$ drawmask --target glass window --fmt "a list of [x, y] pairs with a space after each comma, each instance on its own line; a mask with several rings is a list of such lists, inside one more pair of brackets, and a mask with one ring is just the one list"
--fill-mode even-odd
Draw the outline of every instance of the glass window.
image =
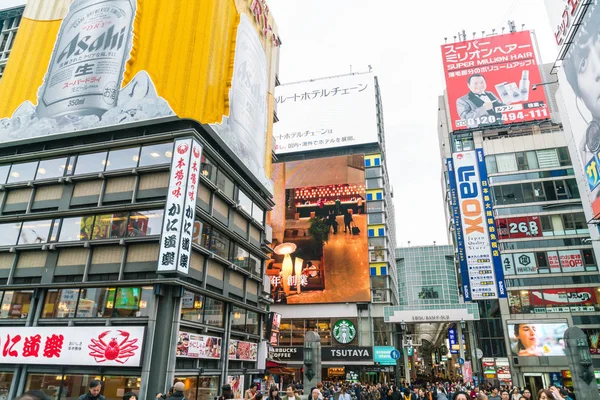
[[568, 194], [568, 198], [579, 198], [580, 196], [579, 191], [576, 180], [574, 179], [567, 179], [566, 181]]
[[525, 184], [521, 184], [521, 185], [523, 192], [523, 202], [531, 202], [535, 201], [534, 191], [533, 186], [531, 183], [523, 183]]
[[29, 312], [33, 293], [33, 291], [22, 290], [22, 291], [5, 291], [2, 301], [2, 304], [0, 308], [0, 318], [26, 318]]
[[518, 152], [514, 155], [516, 155], [517, 166], [518, 170], [529, 170], [526, 156], [524, 152]]
[[216, 182], [217, 176], [217, 169], [216, 165], [211, 159], [207, 157], [203, 154], [201, 157], [201, 173], [207, 178], [214, 183]]
[[157, 235], [161, 234], [162, 223], [164, 211], [162, 209], [158, 210], [140, 211], [130, 213], [128, 231], [128, 236], [132, 237], [136, 237], [153, 235]]
[[47, 160], [41, 160], [37, 169], [37, 174], [35, 179], [44, 179], [51, 178], [62, 177], [67, 166], [67, 157], [55, 159]]
[[243, 210], [250, 215], [252, 215], [252, 201], [249, 196], [247, 196], [242, 190], [238, 190], [238, 203]]
[[385, 238], [381, 237], [371, 237], [373, 238], [368, 238], [368, 244], [369, 248], [374, 248], [378, 246], [384, 247], [385, 245], [386, 247]]
[[509, 153], [507, 154], [500, 154], [496, 155], [496, 159], [498, 172], [510, 172], [518, 170], [515, 155], [514, 153]]
[[253, 208], [252, 215], [253, 219], [262, 225], [264, 220], [264, 210], [255, 203], [253, 204]]
[[21, 163], [17, 164], [13, 164], [11, 168], [7, 183], [14, 183], [19, 182], [30, 181], [34, 179], [37, 168], [38, 163], [36, 160], [35, 162]]
[[382, 224], [384, 220], [383, 215], [385, 214], [381, 213], [369, 213], [368, 215], [367, 213], [368, 219], [368, 223], [371, 224]]
[[0, 245], [2, 246], [15, 245], [18, 237], [21, 226], [20, 222], [16, 223], [10, 223], [0, 224]]
[[231, 199], [235, 198], [234, 197], [234, 184], [232, 180], [228, 177], [220, 170], [218, 170], [217, 175], [217, 179], [216, 183], [217, 187], [221, 189], [224, 194]]
[[245, 330], [246, 310], [242, 308], [237, 306], [233, 306], [232, 313], [232, 328], [230, 329], [238, 331], [245, 332]]
[[227, 203], [216, 195], [213, 200], [213, 216], [226, 225], [227, 225], [229, 218], [229, 207]]
[[137, 313], [136, 312], [136, 317], [149, 317], [150, 315], [151, 307], [149, 307], [153, 304], [154, 298], [154, 287], [150, 286], [145, 286], [147, 287], [142, 287], [141, 298], [139, 305], [139, 309]]
[[107, 308], [107, 303], [114, 302], [114, 297], [115, 289], [103, 288], [89, 288], [85, 289], [81, 289], [79, 298], [76, 317], [81, 318], [108, 317], [112, 317], [112, 308]]
[[90, 240], [94, 220], [94, 216], [84, 216], [80, 217], [64, 218], [62, 221], [59, 238], [59, 242], [69, 241]]
[[541, 182], [534, 182], [533, 185], [533, 190], [534, 200], [537, 201], [545, 201], [546, 199], [544, 190], [543, 186]]
[[4, 400], [8, 399], [8, 395], [12, 382], [13, 377], [13, 373], [4, 372], [0, 372], [0, 398], [4, 399]]
[[382, 178], [373, 178], [371, 179], [366, 179], [366, 189], [375, 189], [382, 188], [384, 187]]
[[539, 168], [555, 168], [561, 165], [559, 161], [558, 155], [556, 149], [547, 149], [543, 150], [537, 150], [537, 156], [538, 160]]
[[382, 175], [382, 168], [380, 167], [377, 167], [373, 168], [366, 168], [365, 171], [365, 177], [368, 178], [372, 178], [381, 177]]
[[526, 153], [527, 163], [529, 167], [529, 169], [538, 169], [539, 167], [537, 156], [537, 153], [534, 151], [527, 151]]
[[569, 154], [568, 149], [567, 147], [559, 147], [561, 148], [557, 148], [559, 161], [561, 166], [570, 166], [571, 162]]
[[27, 221], [23, 222], [22, 228], [19, 235], [19, 239], [18, 244], [33, 244], [46, 243], [48, 240], [49, 234], [52, 227], [52, 220], [43, 220], [41, 221]]
[[106, 168], [106, 171], [111, 171], [129, 168], [133, 168], [137, 166], [139, 159], [140, 148], [137, 147], [123, 149], [113, 150], [109, 150], [108, 160]]
[[164, 143], [152, 145], [144, 146], [141, 149], [141, 153], [139, 165], [141, 167], [154, 165], [167, 164], [171, 162], [172, 152], [174, 143], [170, 142], [171, 143]]
[[119, 212], [121, 213], [109, 214], [104, 214], [96, 216], [94, 226], [92, 237], [93, 240], [99, 239], [120, 238], [125, 237], [127, 234], [128, 225], [127, 220], [127, 212]]
[[44, 306], [42, 313], [42, 318], [71, 318], [75, 316], [75, 311], [77, 306], [79, 291], [79, 289], [62, 289], [58, 290], [49, 290], [46, 295]]
[[495, 156], [491, 155], [489, 156], [485, 156], [486, 166], [486, 167], [488, 174], [494, 173], [498, 173], [497, 168], [496, 160]]
[[545, 182], [540, 182], [543, 186], [546, 199], [546, 200], [551, 201], [557, 200], [556, 189], [555, 191], [554, 183], [551, 181], [543, 181]]
[[205, 324], [217, 327], [223, 327], [224, 303], [220, 301], [207, 297], [206, 300], [205, 305], [204, 322]]
[[200, 183], [198, 185], [198, 193], [197, 202], [204, 211], [210, 212], [210, 208], [212, 193], [210, 189], [204, 185]]
[[29, 373], [27, 376], [27, 380], [25, 390], [26, 391], [38, 390], [43, 392], [47, 396], [51, 399], [54, 400], [58, 399], [60, 389], [63, 376], [57, 373], [51, 374], [33, 374]]
[[514, 204], [523, 202], [523, 195], [522, 188], [520, 184], [510, 184], [508, 185], [504, 185], [500, 188], [502, 188], [502, 196], [503, 204]]
[[250, 255], [248, 251], [236, 244], [235, 243], [232, 257], [233, 259], [229, 261], [231, 261], [236, 265], [245, 270], [249, 270], [249, 257]]
[[261, 262], [258, 258], [253, 256], [254, 255], [250, 255], [249, 270], [256, 275], [261, 275]]
[[79, 155], [78, 157], [75, 170], [75, 174], [95, 173], [104, 171], [104, 168], [106, 163], [107, 151], [102, 152]]
[[250, 334], [258, 335], [259, 331], [259, 317], [257, 313], [251, 311], [247, 311], [246, 316], [246, 332]]
[[583, 249], [582, 251], [585, 265], [596, 265], [592, 249]]
[[113, 314], [114, 317], [134, 317], [139, 316], [141, 294], [142, 288], [138, 287], [124, 287], [116, 288], [116, 295]]
[[213, 230], [212, 226], [208, 224], [203, 222], [202, 233], [200, 241], [200, 245], [205, 248], [210, 250], [211, 246], [211, 238], [212, 230]]
[[220, 232], [216, 230], [212, 230], [212, 234], [211, 237], [209, 250], [216, 254], [225, 259], [229, 259], [229, 248], [230, 242], [229, 238]]
[[570, 198], [569, 193], [568, 195], [567, 187], [564, 181], [560, 180], [555, 182], [554, 181], [557, 198], [559, 200], [564, 200]]
[[373, 212], [379, 212], [383, 211], [384, 202], [382, 201], [370, 201], [368, 202], [367, 203], [367, 211], [368, 213]]
[[190, 291], [185, 290], [181, 299], [181, 319], [189, 321], [202, 322], [202, 316], [204, 304], [204, 296]]
[[6, 182], [10, 168], [10, 164], [8, 165], [4, 165], [0, 166], [0, 184], [2, 184], [6, 183]]

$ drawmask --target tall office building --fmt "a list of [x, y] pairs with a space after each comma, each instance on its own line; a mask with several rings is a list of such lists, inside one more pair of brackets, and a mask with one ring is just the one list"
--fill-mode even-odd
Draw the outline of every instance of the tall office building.
[[[549, 72], [553, 65], [538, 66], [533, 35], [524, 31], [486, 37], [484, 52], [474, 56], [474, 65], [459, 64], [471, 42], [449, 44], [442, 47], [447, 87], [445, 94], [440, 97], [438, 109], [440, 152], [444, 164], [443, 181], [447, 204], [448, 232], [456, 247], [461, 289], [464, 299], [478, 304], [481, 320], [475, 324], [477, 343], [483, 354], [482, 365], [485, 378], [497, 382], [510, 382], [519, 387], [527, 386], [534, 391], [555, 383], [569, 385], [568, 366], [561, 339], [568, 326], [593, 324], [600, 306], [597, 254], [590, 241], [590, 232], [575, 171], [577, 162], [570, 154], [556, 105], [556, 82], [550, 83]], [[538, 333], [534, 342], [524, 332], [533, 329]], [[491, 56], [497, 62], [492, 66], [487, 66]], [[494, 54], [500, 48], [507, 54]]]
[[[276, 91], [277, 113], [279, 120], [275, 125], [275, 153], [278, 161], [274, 164], [275, 207], [267, 219], [273, 230], [273, 256], [267, 267], [275, 303], [271, 309], [282, 315], [280, 332], [273, 344], [283, 367], [290, 369], [297, 379], [301, 379], [303, 334], [311, 328], [320, 335], [322, 346], [322, 380], [337, 378], [366, 381], [388, 381], [393, 378], [395, 361], [388, 357], [394, 345], [393, 326], [384, 322], [383, 306], [398, 303], [396, 266], [394, 260], [395, 238], [394, 212], [386, 159], [380, 86], [374, 73], [359, 73], [312, 80], [279, 86]], [[387, 357], [386, 361], [378, 359], [380, 353]]]
[[[3, 21], [2, 62], [11, 45], [11, 56], [0, 82], [0, 335], [5, 351], [0, 361], [0, 394], [10, 399], [26, 390], [41, 390], [54, 399], [84, 394], [91, 379], [101, 379], [106, 399], [116, 400], [129, 390], [149, 399], [171, 387], [174, 381], [185, 382], [185, 398], [208, 400], [218, 395], [223, 384], [230, 383], [239, 398], [252, 380], [264, 378], [269, 297], [263, 289], [266, 249], [266, 212], [273, 206], [270, 170], [272, 151], [273, 97], [280, 40], [275, 23], [264, 2], [225, 0], [202, 2], [202, 7], [190, 7], [191, 2], [118, 0], [103, 1], [29, 0], [21, 19], [18, 13]], [[102, 51], [53, 52], [81, 35], [97, 44], [107, 39]], [[12, 26], [21, 23], [14, 45]], [[255, 73], [249, 78], [241, 68], [251, 68]], [[173, 25], [184, 29], [161, 29]]]
[[0, 79], [1, 79], [5, 68], [16, 37], [16, 34], [21, 22], [24, 6], [13, 7], [4, 9], [0, 9]]

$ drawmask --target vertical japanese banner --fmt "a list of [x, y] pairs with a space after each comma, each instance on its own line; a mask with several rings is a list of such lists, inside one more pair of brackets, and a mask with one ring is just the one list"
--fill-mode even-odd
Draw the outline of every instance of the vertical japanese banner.
[[481, 183], [485, 215], [490, 243], [492, 258], [499, 298], [507, 298], [504, 279], [504, 273], [502, 265], [502, 260], [500, 255], [498, 237], [496, 230], [496, 224], [494, 219], [491, 198], [491, 194], [488, 182], [487, 170], [483, 151], [481, 148], [476, 149], [477, 159]]
[[[197, 193], [197, 172], [201, 148], [195, 140], [190, 138], [177, 140], [175, 144], [175, 149], [172, 159], [168, 193], [163, 220], [160, 249], [157, 272], [178, 271], [187, 274], [189, 270], [189, 263], [193, 225], [195, 214], [195, 201]], [[196, 183], [191, 183], [193, 174]], [[197, 171], [193, 170], [194, 165]], [[193, 204], [189, 199], [193, 199]]]
[[452, 158], [448, 158], [447, 161], [448, 177], [450, 188], [450, 192], [453, 215], [455, 238], [456, 236], [456, 243], [460, 268], [462, 279], [463, 296], [465, 301], [471, 301], [471, 295], [470, 280], [469, 278], [467, 262], [465, 256], [465, 246], [457, 194], [457, 188], [454, 168], [454, 164]]

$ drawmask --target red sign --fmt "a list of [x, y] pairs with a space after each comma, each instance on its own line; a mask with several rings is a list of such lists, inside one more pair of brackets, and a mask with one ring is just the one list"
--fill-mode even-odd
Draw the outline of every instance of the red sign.
[[529, 30], [443, 45], [442, 54], [449, 104], [452, 130], [457, 130], [496, 126], [538, 120], [544, 120], [550, 118], [544, 89], [533, 90], [533, 84], [542, 82], [531, 36]]
[[538, 216], [529, 216], [527, 217], [501, 218], [496, 220], [498, 234], [500, 239], [535, 237], [542, 237], [542, 227]]

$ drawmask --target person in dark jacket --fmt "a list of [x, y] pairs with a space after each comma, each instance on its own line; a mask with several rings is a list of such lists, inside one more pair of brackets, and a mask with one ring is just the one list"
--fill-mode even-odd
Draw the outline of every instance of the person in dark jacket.
[[88, 389], [88, 393], [84, 394], [79, 397], [79, 400], [107, 400], [104, 396], [100, 394], [102, 388], [102, 384], [101, 381], [97, 380], [93, 380], [89, 382]]
[[390, 395], [391, 400], [401, 400], [402, 396], [401, 392], [399, 391], [397, 386], [393, 386], [393, 390], [391, 396]]
[[233, 399], [234, 397], [233, 391], [230, 384], [226, 384], [222, 386], [222, 395], [217, 399], [221, 400], [224, 400]]
[[182, 400], [185, 398], [184, 394], [185, 386], [183, 382], [176, 382], [173, 387], [173, 395], [168, 399], [171, 400]]
[[353, 218], [351, 213], [347, 212], [344, 215], [344, 232], [348, 231], [351, 233], [352, 233], [351, 228], [351, 223], [353, 222]]
[[131, 392], [127, 392], [123, 397], [122, 399], [125, 400], [137, 400], [137, 395], [135, 393]]

